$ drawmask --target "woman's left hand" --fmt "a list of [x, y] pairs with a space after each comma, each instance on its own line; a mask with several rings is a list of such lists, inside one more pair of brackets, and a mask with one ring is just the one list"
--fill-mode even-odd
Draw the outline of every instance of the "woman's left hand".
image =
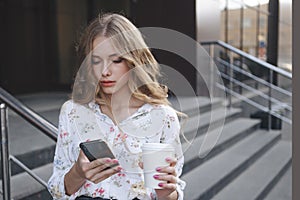
[[[177, 176], [175, 166], [177, 164], [177, 160], [174, 158], [166, 158], [166, 161], [171, 164], [170, 165], [165, 167], [160, 167], [156, 168], [157, 172], [160, 172], [153, 177], [157, 180], [163, 181], [159, 183], [159, 186], [163, 189], [156, 189], [156, 193], [159, 200], [172, 199], [177, 199], [178, 197], [177, 190], [176, 192]], [[166, 173], [164, 174], [159, 174], [160, 173]]]

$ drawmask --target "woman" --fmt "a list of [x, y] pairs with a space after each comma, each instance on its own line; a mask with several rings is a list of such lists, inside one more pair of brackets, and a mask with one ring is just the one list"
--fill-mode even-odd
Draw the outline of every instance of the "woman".
[[[59, 119], [59, 131], [54, 160], [54, 166], [53, 173], [48, 183], [48, 188], [54, 199], [116, 199], [120, 200], [143, 199], [183, 199], [183, 190], [185, 183], [178, 178], [181, 173], [183, 165], [183, 159], [180, 140], [179, 141], [180, 126], [177, 114], [169, 105], [167, 98], [167, 89], [158, 83], [157, 78], [160, 74], [158, 65], [137, 28], [126, 18], [117, 14], [105, 14], [93, 20], [87, 28], [81, 39], [77, 49], [81, 66], [78, 72], [73, 88], [72, 100], [68, 101], [62, 106]], [[166, 175], [156, 174], [154, 178], [161, 181], [158, 185], [161, 189], [153, 189], [144, 187], [141, 154], [141, 145], [148, 142], [169, 143], [175, 147], [176, 158], [165, 158], [170, 166], [157, 168], [156, 171]], [[115, 155], [115, 159], [107, 158], [100, 158], [90, 163], [79, 147], [79, 142], [101, 138], [107, 142]], [[161, 125], [154, 132], [147, 135], [142, 135], [142, 129], [133, 134], [124, 127], [129, 124], [138, 127], [149, 127], [152, 123], [149, 117], [152, 111], [157, 109], [163, 111], [164, 115], [161, 119]], [[114, 167], [106, 168], [112, 164]]]

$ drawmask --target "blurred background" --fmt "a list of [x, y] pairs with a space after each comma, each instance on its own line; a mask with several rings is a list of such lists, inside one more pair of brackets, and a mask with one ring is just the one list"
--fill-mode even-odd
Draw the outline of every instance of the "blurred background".
[[[182, 57], [166, 50], [151, 49], [158, 62], [179, 72], [191, 86], [192, 92], [181, 88], [173, 95], [171, 90], [169, 99], [175, 108], [187, 114], [189, 118], [184, 127], [185, 136], [192, 141], [191, 145], [182, 138], [185, 160], [182, 177], [187, 183], [185, 191], [185, 199], [220, 200], [250, 200], [254, 199], [279, 200], [290, 200], [292, 193], [292, 173], [291, 169], [292, 155], [292, 30], [292, 0], [0, 0], [0, 16], [1, 60], [0, 64], [1, 162], [0, 199], [44, 200], [52, 199], [46, 188], [46, 183], [51, 174], [57, 134], [58, 117], [61, 106], [69, 97], [78, 66], [75, 47], [82, 31], [87, 25], [89, 21], [101, 13], [109, 12], [120, 13], [127, 17], [138, 27], [160, 27], [175, 30], [188, 36], [201, 45], [200, 56], [196, 44], [189, 57], [195, 66]], [[182, 80], [169, 74], [166, 84], [180, 86], [184, 85]], [[204, 145], [207, 136], [216, 142], [211, 149]], [[200, 157], [200, 146], [202, 152], [206, 156]], [[181, 41], [173, 41], [179, 46]], [[216, 77], [220, 77], [223, 82], [219, 82]], [[216, 90], [222, 91], [220, 95]]]
[[[44, 91], [69, 90], [77, 69], [76, 62], [75, 46], [82, 30], [90, 20], [102, 12], [113, 12], [122, 13], [130, 19], [139, 27], [146, 27], [150, 26], [170, 28], [181, 32], [200, 42], [216, 40], [221, 40], [256, 57], [290, 71], [292, 70], [291, 59], [291, 51], [292, 43], [291, 34], [292, 14], [291, 10], [292, 4], [291, 0], [272, 0], [270, 5], [268, 0], [213, 0], [209, 1], [197, 0], [182, 1], [178, 0], [151, 1], [147, 0], [45, 0], [41, 1], [33, 0], [0, 0], [1, 28], [0, 36], [2, 40], [0, 71], [0, 85], [14, 94], [20, 94]], [[159, 62], [173, 67], [187, 77], [191, 84], [196, 88], [196, 77], [193, 67], [181, 67], [189, 64], [177, 56], [170, 53], [157, 50], [153, 50]]]

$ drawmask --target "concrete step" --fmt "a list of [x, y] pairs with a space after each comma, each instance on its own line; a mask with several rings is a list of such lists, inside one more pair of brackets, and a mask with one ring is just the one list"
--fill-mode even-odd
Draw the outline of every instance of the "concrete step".
[[255, 200], [263, 199], [268, 193], [291, 165], [292, 153], [291, 142], [284, 141], [280, 141], [276, 144], [258, 160], [254, 163], [246, 170], [232, 182], [228, 185], [215, 196], [212, 198], [215, 200], [238, 200], [242, 199], [244, 200], [257, 199]]
[[[227, 148], [232, 146], [234, 144], [248, 136], [258, 129], [260, 121], [259, 120], [255, 120], [244, 118], [240, 118], [228, 123], [220, 130], [219, 128], [212, 131], [206, 134], [200, 136], [193, 140], [191, 144], [187, 143], [183, 143], [182, 147], [184, 152], [185, 164], [183, 170], [183, 174], [187, 173], [194, 168], [199, 166], [208, 160], [212, 158], [222, 152]], [[207, 143], [204, 146], [204, 140]], [[211, 145], [214, 147], [211, 149]], [[200, 152], [200, 147], [201, 149], [201, 155]]]
[[267, 200], [292, 200], [292, 168], [291, 165], [283, 176], [270, 192], [264, 199]]
[[45, 92], [41, 93], [35, 93], [33, 94], [19, 95], [15, 97], [18, 99], [23, 103], [32, 109], [37, 112], [40, 112], [52, 110], [56, 110], [60, 109], [61, 105], [68, 99], [71, 93], [72, 92]]
[[[185, 122], [182, 125], [186, 139], [188, 139], [188, 141], [193, 141], [194, 139], [202, 134], [206, 133], [211, 130], [215, 129], [215, 128], [223, 126], [224, 124], [234, 120], [238, 118], [240, 113], [241, 113], [241, 110], [237, 108], [233, 108], [229, 109], [225, 107], [221, 107], [216, 109], [190, 118]], [[184, 141], [184, 139], [181, 140]]]
[[[12, 176], [11, 181], [11, 195], [12, 199], [17, 200], [22, 199], [31, 195], [34, 194], [38, 193], [46, 189], [45, 188], [45, 187], [37, 182], [36, 180], [31, 177], [31, 176], [24, 172], [17, 175]], [[40, 178], [46, 182], [47, 182], [51, 175], [53, 166], [52, 164], [48, 164], [43, 166], [42, 166], [33, 170], [33, 172], [37, 174]], [[2, 181], [0, 181], [0, 187], [2, 191]], [[49, 200], [50, 198], [50, 194], [48, 194]], [[1, 200], [2, 196], [0, 196]], [[47, 199], [42, 199], [45, 200]]]
[[211, 111], [221, 107], [222, 106], [224, 102], [222, 99], [218, 98], [211, 98], [199, 96], [200, 97], [183, 97], [171, 98], [169, 99], [173, 107], [177, 110], [186, 114], [190, 117], [191, 117]]
[[191, 170], [182, 176], [182, 179], [187, 182], [187, 186], [185, 190], [185, 199], [210, 199], [218, 192], [222, 189], [247, 168], [273, 145], [280, 139], [280, 133], [275, 131], [269, 132], [261, 130], [258, 130], [243, 140], [234, 145], [218, 155], [199, 166]]

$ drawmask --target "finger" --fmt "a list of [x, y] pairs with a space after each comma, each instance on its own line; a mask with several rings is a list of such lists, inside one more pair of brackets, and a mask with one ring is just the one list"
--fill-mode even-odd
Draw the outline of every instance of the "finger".
[[167, 182], [168, 183], [172, 183], [176, 184], [177, 182], [177, 177], [172, 175], [165, 175], [157, 174], [153, 176], [154, 178], [154, 179]]
[[107, 158], [100, 158], [95, 160], [91, 162], [90, 163], [90, 169], [96, 168], [100, 166], [105, 165], [102, 167], [104, 167], [103, 169], [110, 165], [113, 161], [111, 160], [113, 159]]
[[104, 158], [102, 159], [98, 159], [91, 162], [90, 165], [89, 169], [86, 172], [86, 176], [88, 179], [92, 179], [91, 178], [96, 175], [95, 174], [99, 173], [104, 170], [110, 167], [112, 167], [118, 164], [118, 160], [116, 159]]
[[82, 150], [80, 150], [79, 155], [77, 160], [84, 161], [85, 162], [89, 162], [88, 158], [86, 156]]
[[176, 184], [170, 183], [160, 183], [157, 185], [163, 189], [172, 190], [176, 190]]
[[118, 166], [110, 168], [108, 168], [105, 170], [101, 171], [101, 172], [94, 175], [91, 179], [92, 182], [96, 184], [100, 182], [117, 173], [121, 171], [122, 169], [118, 164]]
[[169, 166], [175, 166], [177, 163], [177, 159], [175, 158], [168, 157], [165, 159], [166, 161], [167, 162], [171, 165]]
[[177, 176], [176, 170], [175, 167], [168, 166], [166, 167], [160, 167], [156, 168], [156, 171], [160, 173], [164, 173], [172, 175]]
[[138, 164], [141, 169], [145, 168], [143, 166], [143, 162], [139, 162]]
[[108, 166], [109, 167], [108, 165], [104, 164], [102, 165], [98, 165], [100, 166], [91, 169], [87, 171], [86, 170], [85, 176], [88, 180], [92, 180], [93, 177], [98, 174], [105, 170]]
[[[82, 166], [82, 170], [84, 174], [84, 177], [89, 180], [96, 174], [102, 171], [106, 168], [110, 166], [111, 159], [98, 159], [91, 162], [87, 163]], [[105, 162], [107, 163], [104, 163]]]

